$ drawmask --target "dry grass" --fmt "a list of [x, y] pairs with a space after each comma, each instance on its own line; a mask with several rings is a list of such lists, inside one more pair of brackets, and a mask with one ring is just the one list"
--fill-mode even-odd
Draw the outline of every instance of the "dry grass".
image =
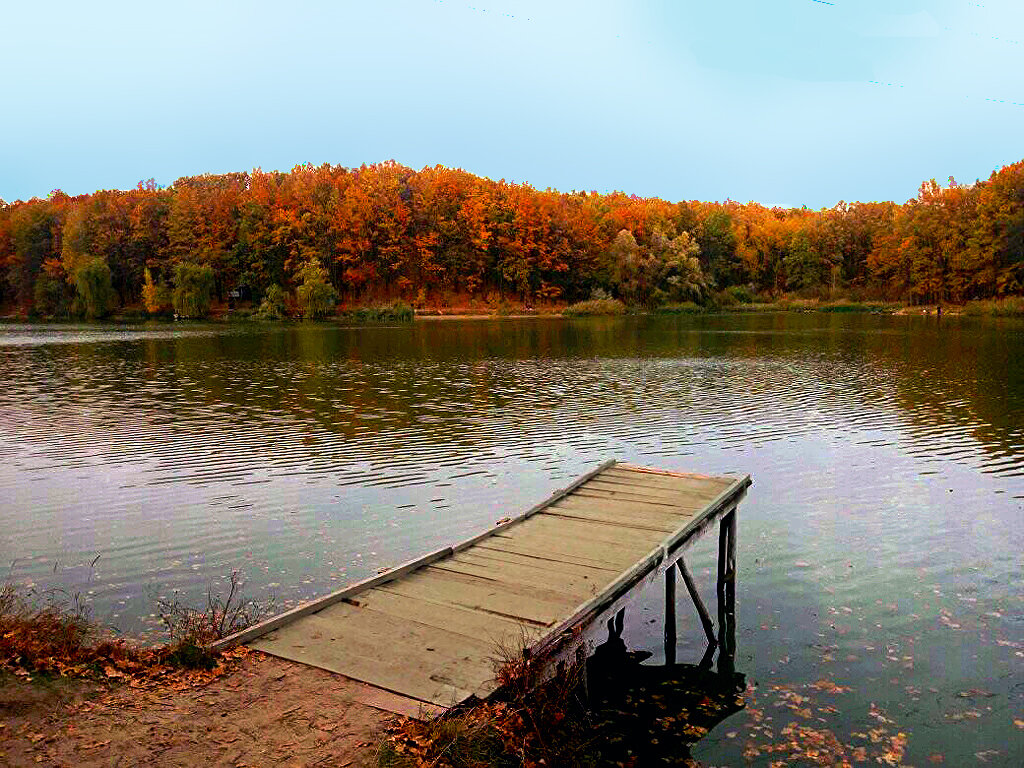
[[214, 593], [212, 586], [208, 587], [205, 608], [197, 608], [182, 603], [176, 598], [169, 600], [158, 600], [159, 613], [173, 644], [189, 644], [204, 646], [242, 630], [258, 622], [272, 610], [273, 603], [264, 604], [242, 598], [242, 574], [236, 570], [230, 574], [228, 592], [226, 597]]
[[[0, 589], [0, 663], [25, 666], [42, 670], [57, 669], [59, 665], [89, 663], [97, 656], [97, 646], [90, 642], [97, 634], [96, 627], [90, 618], [88, 609], [78, 594], [71, 595], [61, 590], [53, 589], [40, 593], [21, 589], [11, 582], [6, 582]], [[105, 647], [111, 643], [100, 643]]]
[[597, 763], [592, 751], [589, 714], [581, 697], [582, 667], [567, 667], [543, 684], [534, 685], [539, 664], [523, 653], [523, 648], [530, 647], [525, 635], [521, 644], [511, 643], [496, 647], [494, 656], [496, 680], [500, 687], [487, 701], [453, 711], [431, 722], [404, 720], [390, 730], [378, 747], [378, 765], [384, 768], [429, 765], [441, 768], [483, 768], [490, 766], [589, 766]]
[[249, 626], [267, 613], [270, 607], [242, 598], [242, 576], [236, 571], [231, 574], [228, 596], [222, 597], [209, 588], [205, 608], [194, 608], [175, 601], [159, 601], [159, 609], [171, 639], [169, 645], [153, 648], [138, 647], [113, 637], [92, 620], [89, 608], [79, 593], [71, 594], [58, 588], [41, 591], [20, 587], [9, 580], [0, 587], [0, 668], [74, 676], [101, 676], [126, 677], [125, 672], [143, 674], [172, 666], [211, 669], [217, 664], [215, 656], [205, 649], [208, 643]]

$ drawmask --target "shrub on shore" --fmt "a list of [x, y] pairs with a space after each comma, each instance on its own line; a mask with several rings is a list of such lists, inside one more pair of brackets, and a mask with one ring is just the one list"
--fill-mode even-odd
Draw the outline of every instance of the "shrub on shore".
[[680, 302], [667, 304], [657, 307], [654, 311], [655, 314], [669, 314], [673, 315], [688, 314], [700, 314], [706, 312], [708, 309], [693, 302]]
[[415, 313], [412, 307], [403, 301], [397, 301], [389, 305], [385, 305], [366, 307], [360, 307], [350, 312], [349, 317], [358, 322], [409, 322], [413, 321]]
[[1024, 297], [1008, 297], [1003, 299], [974, 301], [968, 302], [963, 309], [963, 314], [973, 316], [1024, 316]]
[[274, 321], [283, 319], [287, 316], [286, 303], [286, 295], [284, 289], [279, 285], [273, 284], [267, 288], [262, 301], [254, 317], [258, 320], [267, 320]]
[[210, 670], [217, 665], [216, 658], [206, 647], [209, 643], [245, 628], [262, 619], [271, 607], [241, 597], [241, 575], [236, 571], [231, 574], [229, 594], [224, 598], [209, 588], [205, 608], [194, 608], [175, 601], [159, 601], [159, 609], [171, 642], [158, 648], [137, 646], [116, 638], [92, 619], [89, 608], [79, 594], [70, 594], [58, 588], [41, 591], [20, 587], [9, 581], [0, 586], [0, 669], [11, 669], [21, 674], [41, 673], [68, 676], [123, 678], [156, 674], [170, 667]]
[[603, 298], [605, 299], [592, 299], [579, 302], [569, 305], [563, 310], [563, 314], [570, 316], [593, 316], [604, 315], [609, 316], [626, 314], [626, 305], [621, 301], [617, 299]]

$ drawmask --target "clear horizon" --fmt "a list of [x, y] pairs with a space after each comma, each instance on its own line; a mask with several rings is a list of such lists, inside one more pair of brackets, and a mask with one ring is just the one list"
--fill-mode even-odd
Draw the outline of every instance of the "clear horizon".
[[726, 200], [818, 209], [841, 201], [908, 200], [926, 179], [970, 183], [1024, 157], [1020, 136], [1024, 135], [1024, 7], [1010, 2], [782, 0], [770, 5], [747, 0], [715, 5], [661, 2], [465, 3], [452, 0], [387, 0], [374, 4], [308, 1], [287, 9], [268, 3], [181, 4], [155, 9], [108, 1], [100, 10], [60, 1], [44, 6], [18, 6], [5, 13], [13, 34], [0, 57], [10, 74], [0, 146], [0, 200], [39, 198], [58, 188], [72, 196], [104, 189], [127, 189], [150, 177], [166, 187], [182, 176], [252, 170], [287, 170], [304, 163], [354, 166], [391, 159], [415, 169], [441, 164], [487, 177], [528, 183], [539, 189], [615, 191], [670, 200]]

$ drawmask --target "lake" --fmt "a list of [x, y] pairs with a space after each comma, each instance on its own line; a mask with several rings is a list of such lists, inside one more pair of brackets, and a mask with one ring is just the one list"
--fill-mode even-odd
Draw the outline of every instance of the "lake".
[[[57, 586], [88, 599], [96, 618], [136, 637], [157, 637], [159, 598], [199, 601], [239, 569], [248, 595], [283, 608], [472, 534], [521, 511], [608, 458], [673, 470], [751, 474], [754, 484], [739, 509], [737, 670], [748, 676], [747, 707], [714, 729], [694, 750], [705, 765], [815, 764], [815, 754], [894, 765], [1021, 765], [1024, 751], [1024, 322], [1013, 320], [829, 314], [731, 314], [681, 317], [428, 321], [393, 327], [198, 325], [2, 325], [0, 334], [0, 573], [41, 589]], [[627, 615], [625, 640], [661, 660], [661, 594], [649, 589]], [[679, 659], [696, 662], [704, 651], [703, 631], [683, 592], [680, 596]], [[707, 536], [686, 557], [713, 611], [715, 536]]]

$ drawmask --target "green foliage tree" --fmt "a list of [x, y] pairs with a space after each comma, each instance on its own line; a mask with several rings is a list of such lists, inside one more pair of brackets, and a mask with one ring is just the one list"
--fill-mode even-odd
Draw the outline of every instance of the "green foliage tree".
[[45, 261], [58, 255], [60, 250], [61, 215], [54, 201], [34, 200], [14, 208], [10, 213], [7, 231], [10, 252], [7, 258], [7, 280], [17, 301], [28, 303], [32, 298], [36, 279]]
[[87, 319], [99, 319], [108, 315], [116, 302], [116, 297], [112, 283], [111, 271], [105, 260], [97, 257], [80, 265], [74, 272], [73, 279], [78, 299], [82, 312]]
[[147, 312], [154, 315], [166, 312], [171, 305], [171, 294], [166, 284], [162, 281], [158, 282], [153, 279], [150, 269], [146, 268], [144, 272], [144, 282], [142, 290], [142, 298]]
[[828, 272], [828, 265], [820, 256], [812, 244], [806, 232], [799, 230], [792, 236], [787, 253], [783, 258], [786, 275], [786, 287], [791, 290], [807, 290], [821, 287], [825, 282]]
[[267, 288], [257, 313], [257, 318], [261, 320], [280, 320], [286, 318], [286, 295], [284, 290], [280, 285], [274, 284]]
[[315, 257], [310, 257], [299, 270], [297, 276], [301, 282], [296, 289], [296, 298], [299, 309], [303, 316], [310, 319], [315, 319], [325, 317], [333, 311], [337, 302], [337, 293], [329, 281], [328, 271], [322, 267]]
[[39, 274], [34, 287], [34, 295], [33, 308], [34, 312], [42, 316], [59, 317], [67, 315], [69, 311], [69, 304], [67, 294], [67, 284], [62, 280], [55, 278], [43, 271]]
[[210, 309], [215, 281], [213, 269], [207, 265], [199, 265], [187, 263], [182, 263], [175, 268], [174, 287], [172, 300], [175, 313], [183, 318], [192, 319], [199, 319], [207, 316]]
[[658, 261], [657, 275], [655, 281], [657, 289], [663, 292], [668, 300], [675, 302], [690, 301], [700, 302], [706, 297], [708, 289], [708, 282], [699, 260], [699, 245], [686, 230], [670, 240], [656, 230], [652, 238], [652, 254]]

